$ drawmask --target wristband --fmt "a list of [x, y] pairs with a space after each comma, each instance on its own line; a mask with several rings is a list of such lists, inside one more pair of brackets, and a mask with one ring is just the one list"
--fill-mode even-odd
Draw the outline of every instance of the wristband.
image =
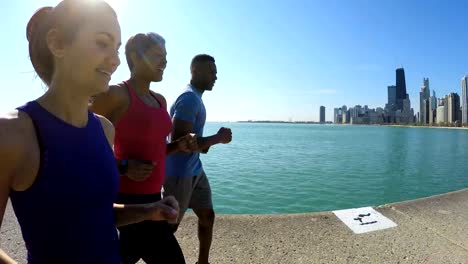
[[127, 173], [128, 167], [128, 160], [119, 160], [119, 164], [118, 169], [119, 169], [120, 175], [125, 175]]

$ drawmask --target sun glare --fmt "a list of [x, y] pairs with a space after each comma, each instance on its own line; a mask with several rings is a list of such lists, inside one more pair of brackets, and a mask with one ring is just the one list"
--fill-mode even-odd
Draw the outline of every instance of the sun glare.
[[[119, 9], [125, 7], [125, 5], [131, 0], [103, 0], [106, 2], [110, 5], [111, 5], [111, 7], [115, 9]], [[84, 0], [82, 1], [87, 1], [92, 2], [97, 0]]]
[[106, 2], [112, 6], [112, 8], [116, 10], [120, 10], [125, 7], [125, 5], [130, 1], [128, 0], [105, 0]]

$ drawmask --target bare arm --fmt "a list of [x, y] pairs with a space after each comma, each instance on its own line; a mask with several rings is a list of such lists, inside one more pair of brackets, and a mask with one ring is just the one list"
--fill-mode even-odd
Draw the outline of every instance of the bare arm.
[[[1, 226], [6, 207], [9, 194], [10, 185], [10, 181], [8, 176], [8, 172], [5, 169], [3, 162], [2, 162], [0, 169], [0, 228]], [[10, 257], [9, 257], [0, 247], [0, 264], [4, 264], [17, 263]], [[3, 158], [4, 155], [3, 146], [0, 146], [0, 154]]]
[[[145, 204], [136, 204], [130, 205], [114, 204], [114, 210], [116, 214], [116, 226], [121, 226], [141, 222], [147, 220], [167, 220], [172, 221], [177, 219], [179, 208], [177, 201], [172, 197], [167, 197], [158, 202]], [[104, 117], [99, 116], [101, 123], [109, 144], [113, 147], [115, 132], [112, 123]]]
[[[4, 157], [5, 156], [4, 149], [5, 149], [2, 143], [0, 141], [0, 154], [1, 158], [0, 160], [1, 164], [0, 165], [0, 228], [1, 226], [4, 214], [6, 209], [7, 201], [9, 196], [10, 182], [10, 175], [9, 170], [4, 167], [3, 156]], [[15, 263], [1, 248], [0, 250], [0, 264]]]
[[174, 153], [179, 152], [179, 143], [177, 142], [172, 142], [167, 144], [166, 155], [170, 155]]
[[118, 204], [114, 204], [114, 210], [116, 214], [117, 221], [116, 222], [116, 226], [122, 226], [126, 225], [140, 222], [148, 220], [153, 220], [157, 221], [162, 220], [167, 220], [174, 223], [177, 219], [179, 209], [177, 201], [171, 195], [158, 202], [151, 203], [145, 204], [134, 204], [130, 205]]
[[[225, 144], [231, 142], [232, 136], [230, 129], [224, 128], [220, 128], [217, 134], [212, 135], [207, 137], [197, 137], [198, 150], [204, 153], [206, 153], [211, 146], [222, 143]], [[173, 125], [172, 140], [176, 140], [189, 133], [193, 133], [193, 123], [189, 122], [175, 118], [173, 118]]]
[[15, 261], [10, 257], [1, 249], [0, 250], [0, 264], [16, 264], [17, 262]]
[[128, 94], [125, 87], [117, 86], [111, 86], [108, 91], [95, 96], [89, 106], [90, 111], [103, 116], [107, 119], [112, 122], [115, 126], [122, 116], [128, 109], [129, 101]]
[[166, 155], [170, 155], [177, 152], [189, 153], [193, 152], [198, 151], [197, 139], [196, 134], [191, 133], [183, 136], [172, 142], [167, 144], [167, 146]]
[[[193, 128], [193, 123], [189, 122], [175, 118], [173, 118], [173, 126], [172, 137], [171, 137], [174, 141], [180, 138], [189, 133], [194, 133]], [[216, 134], [208, 137], [198, 137], [197, 140], [198, 146], [198, 150], [203, 150], [208, 148], [212, 146], [213, 145], [220, 143], [219, 138]]]
[[[0, 118], [0, 227], [1, 227], [9, 195], [10, 188], [13, 188], [14, 177], [18, 172], [17, 168], [21, 158], [21, 140], [26, 141], [20, 137], [15, 128], [15, 127], [18, 122], [9, 118]], [[17, 263], [0, 248], [0, 264], [4, 264]]]

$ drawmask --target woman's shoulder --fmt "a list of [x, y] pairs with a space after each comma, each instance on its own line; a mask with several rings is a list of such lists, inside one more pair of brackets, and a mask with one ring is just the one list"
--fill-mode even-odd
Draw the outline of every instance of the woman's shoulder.
[[28, 161], [28, 157], [30, 157], [31, 152], [37, 151], [37, 138], [32, 119], [24, 112], [16, 110], [4, 114], [0, 114], [0, 176], [7, 176], [16, 175], [16, 172], [25, 167], [30, 167], [26, 164]]
[[150, 91], [158, 100], [162, 105], [163, 108], [167, 108], [167, 102], [165, 98], [162, 94], [152, 91]]
[[104, 100], [103, 101], [110, 103], [114, 103], [120, 104], [129, 101], [129, 96], [127, 88], [122, 84], [118, 84], [114, 85], [111, 85], [107, 91], [103, 92], [92, 97], [92, 102]]
[[99, 120], [104, 133], [111, 147], [113, 145], [115, 133], [115, 129], [111, 121], [110, 121], [105, 117], [101, 115], [97, 114], [94, 115], [99, 119], [97, 120]]
[[125, 86], [119, 85], [113, 85], [109, 87], [108, 91], [104, 92], [92, 97], [90, 101], [89, 108], [94, 113], [105, 116], [113, 122], [117, 122], [119, 118], [118, 116], [122, 115], [127, 109], [129, 105], [130, 101], [129, 95], [127, 90]]
[[30, 116], [26, 113], [18, 110], [14, 110], [7, 113], [0, 114], [0, 149], [11, 146], [21, 147], [32, 141], [32, 140], [37, 141], [35, 133], [34, 125]]

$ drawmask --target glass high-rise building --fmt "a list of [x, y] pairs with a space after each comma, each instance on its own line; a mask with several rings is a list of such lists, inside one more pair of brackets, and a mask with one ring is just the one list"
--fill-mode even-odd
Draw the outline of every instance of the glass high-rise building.
[[468, 123], [468, 76], [464, 76], [461, 81], [462, 96], [461, 100], [462, 108], [462, 123], [464, 124]]
[[406, 83], [405, 78], [405, 73], [403, 68], [399, 68], [397, 69], [396, 70], [396, 94], [397, 104], [397, 108], [402, 110], [403, 108], [403, 100], [407, 99]]
[[435, 93], [435, 91], [433, 91], [433, 96], [430, 97], [429, 102], [430, 100], [430, 104], [429, 111], [430, 111], [429, 118], [429, 124], [433, 124], [436, 123], [435, 116], [436, 118], [437, 104], [437, 99]]
[[447, 122], [451, 124], [457, 122], [455, 121], [460, 121], [461, 118], [458, 116], [460, 107], [460, 98], [458, 94], [456, 93], [449, 93], [447, 97], [448, 110], [447, 117]]
[[394, 105], [392, 106], [396, 105], [396, 86], [392, 85], [387, 87], [388, 91], [388, 103], [390, 106]]
[[320, 123], [325, 123], [325, 108], [324, 106], [320, 106]]
[[427, 110], [425, 104], [424, 105], [424, 100], [429, 100], [430, 98], [429, 78], [424, 78], [423, 80], [423, 84], [421, 88], [420, 95], [420, 117], [419, 122], [423, 124], [428, 124], [429, 122], [429, 112], [433, 112]]

